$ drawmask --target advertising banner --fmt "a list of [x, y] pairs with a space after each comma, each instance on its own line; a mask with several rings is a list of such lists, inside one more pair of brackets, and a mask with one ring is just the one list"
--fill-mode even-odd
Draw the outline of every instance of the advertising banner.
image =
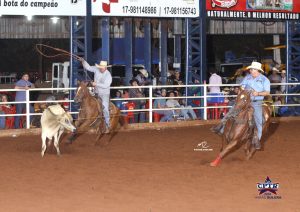
[[150, 17], [195, 17], [199, 16], [199, 0], [93, 0], [92, 5], [92, 16], [127, 16]]
[[35, 16], [33, 15], [64, 16], [86, 16], [86, 0], [0, 0], [0, 15], [28, 15]]
[[223, 18], [234, 19], [263, 19], [286, 20], [299, 20], [300, 12], [300, 0], [206, 0], [207, 18], [220, 18], [225, 19]]

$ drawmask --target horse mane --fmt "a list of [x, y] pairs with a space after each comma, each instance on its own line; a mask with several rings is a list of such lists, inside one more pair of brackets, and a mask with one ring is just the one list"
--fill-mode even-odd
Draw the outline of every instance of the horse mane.
[[79, 86], [82, 90], [83, 88], [84, 95], [87, 96], [91, 96], [92, 98], [92, 95], [90, 93], [88, 88], [89, 82], [85, 82], [84, 81], [80, 82]]
[[102, 112], [102, 107], [100, 102], [101, 101], [102, 101], [101, 98], [99, 102], [99, 99], [98, 98], [91, 95], [88, 88], [89, 87], [87, 86], [92, 84], [89, 82], [81, 81], [79, 85], [80, 88], [83, 89], [84, 96], [88, 98], [91, 98], [96, 101], [97, 109], [98, 109], [98, 113], [101, 114]]

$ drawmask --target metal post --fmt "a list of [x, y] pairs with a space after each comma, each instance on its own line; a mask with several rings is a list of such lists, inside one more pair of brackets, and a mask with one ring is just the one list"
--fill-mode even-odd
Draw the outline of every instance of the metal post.
[[30, 97], [29, 90], [26, 90], [26, 128], [29, 129], [30, 129], [30, 105], [29, 100], [30, 102]]
[[205, 80], [203, 86], [203, 92], [204, 90], [203, 95], [203, 105], [204, 109], [203, 118], [205, 120], [207, 120], [207, 85]]
[[[70, 50], [72, 53], [77, 55], [78, 53], [78, 48], [76, 47], [77, 43], [75, 41], [75, 35], [77, 27], [77, 18], [75, 17], [70, 17], [70, 28], [71, 26], [70, 35]], [[71, 76], [70, 83], [70, 87], [75, 87], [77, 86], [78, 72], [78, 63], [71, 55], [70, 57], [70, 78]], [[77, 110], [76, 106], [71, 101], [70, 106], [70, 111], [72, 112]], [[74, 99], [75, 93], [72, 91], [69, 92], [69, 97], [70, 99]]]
[[153, 113], [152, 108], [153, 110], [153, 103], [152, 105], [153, 101], [153, 88], [151, 85], [149, 88], [149, 123], [152, 123], [153, 122], [152, 117], [153, 117]]
[[145, 67], [149, 74], [150, 79], [152, 74], [151, 67], [152, 62], [151, 53], [151, 24], [150, 19], [145, 19], [144, 22], [144, 55]]
[[175, 35], [174, 42], [174, 65], [173, 65], [175, 69], [181, 71], [181, 35]]
[[126, 85], [129, 85], [129, 81], [131, 80], [133, 76], [132, 69], [132, 65], [133, 57], [132, 59], [133, 45], [133, 31], [132, 22], [132, 18], [126, 18], [125, 21], [125, 50], [126, 48], [125, 57], [125, 66], [126, 64], [125, 81]]
[[200, 55], [201, 53], [200, 65], [201, 69], [200, 70], [200, 82], [203, 82], [204, 80], [208, 80], [206, 79], [207, 75], [207, 63], [206, 44], [206, 5], [206, 1], [201, 1], [202, 5], [200, 5]]
[[101, 60], [104, 60], [110, 63], [110, 28], [109, 17], [102, 17], [101, 20], [101, 33], [102, 37], [101, 41], [102, 43], [102, 56]]
[[[185, 21], [185, 28], [186, 36], [185, 40], [186, 44], [186, 53], [185, 57], [186, 61], [185, 66], [185, 85], [188, 85], [189, 80], [190, 68], [191, 70], [190, 63], [191, 58], [192, 60], [190, 53], [191, 53], [191, 49], [189, 40], [190, 34], [190, 19], [186, 18]], [[185, 89], [186, 95], [187, 97], [187, 86]], [[187, 105], [187, 101], [186, 99], [186, 103]]]
[[162, 85], [166, 85], [167, 79], [168, 63], [167, 46], [168, 36], [168, 32], [167, 21], [165, 20], [160, 20], [159, 23], [160, 32], [159, 47], [160, 65], [161, 77]]
[[85, 59], [88, 63], [92, 64], [91, 63], [95, 61], [91, 61], [92, 57], [92, 23], [91, 6], [91, 1], [86, 1], [86, 7], [87, 13], [86, 13], [84, 29], [85, 35], [85, 55]]

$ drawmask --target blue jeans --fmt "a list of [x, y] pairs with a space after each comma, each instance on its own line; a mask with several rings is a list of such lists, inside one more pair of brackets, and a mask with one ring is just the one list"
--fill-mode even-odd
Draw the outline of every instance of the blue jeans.
[[[189, 114], [191, 115], [193, 120], [197, 119], [197, 117], [192, 107], [190, 106], [186, 106], [186, 108], [187, 109], [182, 109], [181, 111], [181, 115], [183, 115], [185, 119], [188, 119], [189, 117], [188, 113]], [[185, 107], [185, 106], [181, 106], [182, 108]]]
[[[137, 123], [144, 123], [146, 118], [145, 117], [145, 112], [137, 111], [135, 111], [134, 114], [134, 122]], [[136, 103], [135, 104], [135, 109], [145, 109], [145, 105], [139, 100], [136, 100], [132, 102]]]
[[163, 116], [160, 120], [160, 122], [165, 122], [170, 121], [173, 117], [173, 112], [170, 110], [158, 110], [160, 111], [155, 111], [155, 113], [163, 115]]
[[110, 117], [109, 108], [110, 98], [110, 94], [101, 94], [97, 95], [99, 96], [100, 99], [101, 97], [103, 108], [104, 106], [103, 110], [105, 121], [107, 127], [110, 127]]
[[[1, 118], [0, 116], [0, 129], [4, 129], [5, 127], [6, 122], [5, 124], [6, 117], [2, 116]], [[6, 114], [2, 111], [0, 111], [0, 115], [4, 115]]]
[[[26, 112], [26, 104], [24, 103], [20, 104], [16, 104], [16, 113], [19, 114], [23, 114], [21, 113]], [[15, 116], [15, 121], [14, 126], [15, 124], [15, 129], [19, 128], [20, 126], [20, 122], [21, 116]], [[30, 104], [30, 113], [34, 113], [34, 109]], [[30, 122], [32, 118], [32, 117], [31, 115], [30, 118]]]
[[258, 101], [256, 102], [252, 102], [251, 104], [254, 109], [254, 118], [255, 122], [258, 132], [258, 139], [260, 140], [262, 136], [263, 122], [262, 105], [262, 101]]

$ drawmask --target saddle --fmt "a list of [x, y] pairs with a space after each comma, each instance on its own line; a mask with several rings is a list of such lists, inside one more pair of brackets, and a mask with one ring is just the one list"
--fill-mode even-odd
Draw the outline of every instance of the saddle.
[[[102, 99], [100, 97], [96, 96], [93, 97], [97, 100], [97, 105], [99, 113], [99, 119], [98, 117], [95, 121], [91, 126], [95, 126], [98, 122], [99, 124], [99, 121], [96, 121], [98, 118], [99, 120], [101, 116], [104, 122], [103, 108], [102, 101]], [[109, 107], [110, 119], [112, 119], [111, 113], [112, 114], [114, 114], [115, 110], [114, 112], [114, 108], [116, 107], [110, 100]]]

